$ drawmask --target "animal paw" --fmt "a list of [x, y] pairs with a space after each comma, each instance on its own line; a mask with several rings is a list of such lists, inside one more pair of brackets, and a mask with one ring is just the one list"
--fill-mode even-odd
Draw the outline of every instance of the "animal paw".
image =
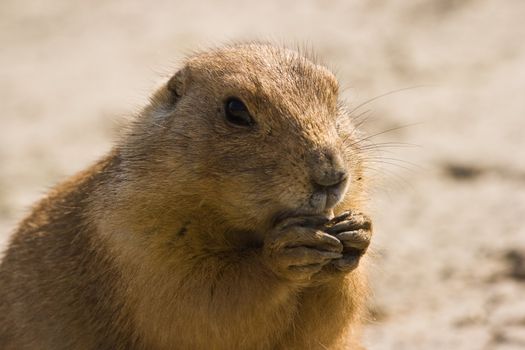
[[324, 225], [324, 231], [338, 239], [343, 245], [342, 257], [332, 261], [331, 265], [340, 271], [347, 272], [354, 270], [358, 266], [360, 259], [365, 253], [370, 243], [372, 235], [372, 224], [369, 217], [359, 212], [345, 212], [334, 218]]
[[281, 277], [291, 280], [308, 280], [325, 266], [333, 261], [338, 261], [343, 258], [343, 246], [338, 238], [323, 231], [322, 227], [327, 221], [325, 217], [307, 216], [305, 217], [294, 217], [286, 219], [278, 223], [275, 227], [267, 236], [264, 243], [264, 260], [273, 272]]

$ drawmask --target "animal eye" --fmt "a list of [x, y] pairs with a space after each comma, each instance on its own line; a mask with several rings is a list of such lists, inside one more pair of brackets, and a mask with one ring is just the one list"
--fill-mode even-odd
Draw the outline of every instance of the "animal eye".
[[245, 104], [238, 98], [233, 97], [226, 100], [225, 105], [225, 111], [226, 119], [232, 124], [240, 126], [247, 127], [252, 126], [254, 123], [253, 119], [248, 110]]

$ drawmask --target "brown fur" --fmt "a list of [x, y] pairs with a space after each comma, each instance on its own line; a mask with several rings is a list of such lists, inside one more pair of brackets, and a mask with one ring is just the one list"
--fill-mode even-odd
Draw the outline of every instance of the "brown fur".
[[[265, 252], [267, 236], [279, 216], [289, 212], [299, 215], [328, 215], [324, 212], [307, 211], [311, 190], [310, 177], [329, 166], [328, 154], [332, 154], [351, 175], [346, 195], [335, 211], [360, 209], [363, 199], [361, 155], [355, 143], [355, 131], [338, 100], [338, 82], [328, 70], [293, 51], [255, 43], [226, 47], [194, 55], [153, 97], [109, 156], [57, 188], [35, 207], [31, 215], [23, 221], [13, 238], [0, 268], [0, 349], [321, 349], [358, 348], [358, 324], [366, 289], [361, 263], [358, 268], [346, 273], [324, 270], [305, 280], [296, 280], [276, 274]], [[226, 124], [223, 114], [223, 100], [235, 95], [245, 102], [257, 123], [256, 130], [249, 131]]]

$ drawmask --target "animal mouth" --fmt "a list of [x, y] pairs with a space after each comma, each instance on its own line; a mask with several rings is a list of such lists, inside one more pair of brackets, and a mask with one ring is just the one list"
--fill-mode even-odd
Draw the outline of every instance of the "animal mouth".
[[296, 210], [292, 210], [282, 211], [276, 214], [272, 220], [274, 225], [286, 219], [294, 217], [313, 217], [324, 218], [327, 222], [331, 220], [334, 216], [334, 209], [324, 210], [312, 210], [298, 209]]
[[347, 186], [345, 183], [345, 186], [321, 188], [314, 191], [308, 200], [308, 204], [312, 209], [315, 212], [331, 213], [333, 218], [333, 210], [343, 199], [347, 191]]
[[302, 205], [290, 210], [285, 210], [278, 213], [274, 216], [273, 222], [276, 223], [290, 217], [309, 217], [307, 216], [324, 217], [328, 221], [334, 218], [335, 215], [334, 210], [337, 205], [341, 202], [347, 193], [348, 184], [345, 180], [344, 186], [324, 187], [315, 188], [311, 194]]

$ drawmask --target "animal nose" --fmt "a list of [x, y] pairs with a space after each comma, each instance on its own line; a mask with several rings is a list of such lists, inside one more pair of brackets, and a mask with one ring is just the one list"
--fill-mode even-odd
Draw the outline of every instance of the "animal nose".
[[347, 175], [345, 171], [337, 170], [332, 171], [324, 174], [325, 175], [314, 180], [314, 196], [326, 196], [326, 206], [330, 207], [334, 205], [341, 199], [344, 194], [345, 189], [347, 180]]
[[326, 188], [338, 187], [340, 185], [346, 180], [347, 176], [347, 172], [343, 170], [339, 170], [331, 169], [333, 170], [323, 172], [317, 176], [313, 179], [315, 187]]
[[334, 206], [341, 200], [345, 193], [349, 175], [345, 168], [343, 159], [334, 152], [326, 151], [319, 154], [312, 164], [311, 178], [313, 190], [312, 196], [310, 202], [313, 207], [322, 207], [326, 209], [332, 208]]
[[312, 167], [311, 177], [314, 187], [326, 189], [327, 188], [339, 187], [343, 183], [345, 182], [348, 176], [347, 172], [345, 168], [343, 159], [334, 151], [330, 150], [326, 150], [323, 152], [318, 153], [316, 157], [312, 159], [311, 167]]

